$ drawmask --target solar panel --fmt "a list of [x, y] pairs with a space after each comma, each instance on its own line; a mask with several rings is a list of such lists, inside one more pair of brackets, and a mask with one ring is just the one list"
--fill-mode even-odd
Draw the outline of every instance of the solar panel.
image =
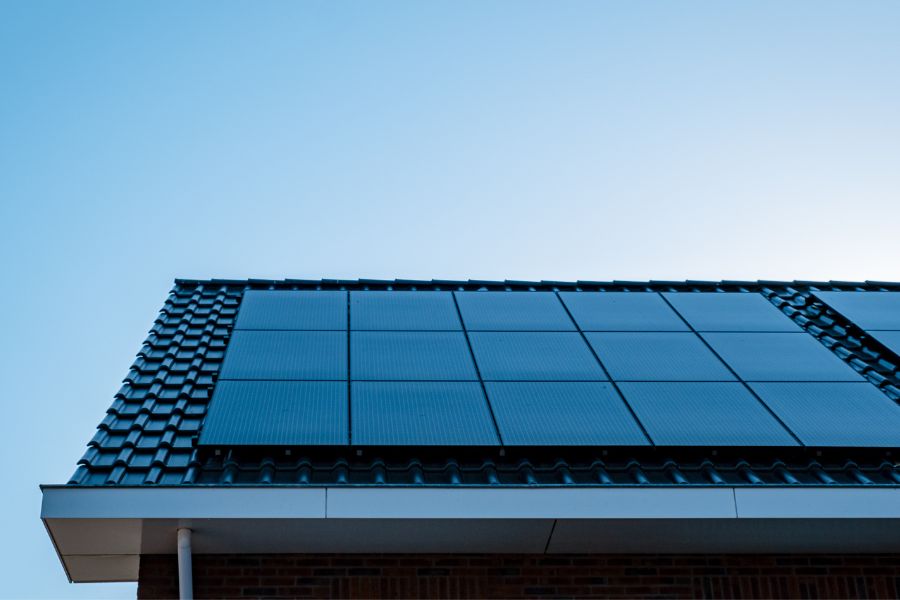
[[469, 331], [574, 331], [575, 327], [556, 295], [551, 292], [455, 292], [456, 297], [465, 326]]
[[496, 382], [484, 384], [505, 445], [557, 445], [561, 446], [584, 445], [599, 446], [648, 445], [647, 439], [625, 404], [611, 384], [596, 382]]
[[303, 331], [253, 331], [239, 330], [234, 332], [229, 343], [221, 373], [220, 379], [275, 380], [339, 380], [347, 378], [347, 332]]
[[900, 331], [869, 331], [868, 333], [896, 355], [900, 356]]
[[601, 381], [608, 380], [579, 333], [553, 332], [477, 332], [469, 335], [477, 363], [484, 380], [513, 381], [517, 380], [534, 381], [586, 380]]
[[683, 321], [657, 293], [643, 292], [560, 292], [560, 296], [576, 322], [583, 331], [688, 331], [689, 329]]
[[347, 296], [345, 291], [274, 291], [250, 290], [245, 292], [239, 309], [235, 329], [287, 330], [347, 330]]
[[488, 406], [479, 383], [471, 382], [353, 382], [352, 387], [352, 440], [355, 445], [448, 445], [490, 446], [499, 444]]
[[657, 381], [732, 381], [736, 379], [723, 363], [711, 352], [695, 333], [663, 332], [596, 332], [584, 334], [614, 380]]
[[769, 332], [796, 332], [802, 329], [759, 293], [674, 292], [662, 294], [696, 331], [721, 331], [742, 332], [746, 331]]
[[869, 383], [754, 383], [750, 386], [759, 396], [807, 446], [859, 447], [900, 447], [900, 407]]
[[220, 381], [216, 386], [201, 433], [200, 444], [205, 445], [342, 445], [348, 443], [347, 384], [340, 382], [251, 381]]
[[350, 345], [351, 357], [351, 377], [356, 380], [479, 380], [464, 334], [460, 332], [352, 332]]
[[704, 333], [703, 336], [720, 356], [744, 381], [861, 381], [862, 377], [810, 335], [803, 333]]
[[815, 292], [814, 295], [827, 304], [831, 308], [845, 317], [864, 330], [900, 330], [900, 293], [896, 292]]
[[355, 291], [350, 293], [351, 313], [351, 328], [355, 330], [460, 330], [461, 326], [452, 294], [448, 292], [431, 291], [427, 292], [385, 291]]
[[655, 444], [662, 446], [797, 446], [797, 442], [755, 397], [740, 383], [693, 382], [689, 383], [665, 382], [629, 382], [619, 384], [619, 388]]

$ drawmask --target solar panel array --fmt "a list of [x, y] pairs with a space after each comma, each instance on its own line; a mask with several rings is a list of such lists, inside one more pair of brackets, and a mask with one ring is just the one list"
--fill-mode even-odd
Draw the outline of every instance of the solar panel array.
[[900, 446], [900, 408], [758, 293], [637, 292], [247, 291], [243, 300], [199, 443], [207, 445], [622, 446]]

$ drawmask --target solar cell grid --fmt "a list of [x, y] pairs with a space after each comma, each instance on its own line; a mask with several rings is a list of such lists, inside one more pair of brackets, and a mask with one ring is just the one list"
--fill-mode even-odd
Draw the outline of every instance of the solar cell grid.
[[220, 377], [222, 379], [267, 380], [346, 380], [347, 374], [346, 333], [325, 331], [259, 331], [235, 330], [229, 343]]
[[550, 445], [568, 446], [577, 445], [613, 446], [624, 445], [649, 445], [648, 441], [623, 401], [611, 384], [599, 382], [491, 382], [484, 384], [505, 445], [535, 446]]
[[793, 446], [798, 445], [795, 439], [741, 383], [691, 382], [628, 382], [619, 384], [622, 393], [656, 445], [667, 446]]
[[695, 333], [667, 332], [588, 332], [585, 336], [614, 380], [619, 381], [732, 381], [736, 379], [723, 363], [711, 352]]
[[549, 292], [454, 292], [465, 327], [470, 331], [574, 331], [575, 327], [555, 293]]
[[862, 377], [844, 362], [811, 336], [804, 333], [705, 333], [701, 334], [725, 362], [745, 381], [861, 381]]
[[347, 330], [347, 291], [284, 291], [248, 290], [242, 299], [235, 326], [236, 329], [291, 330]]
[[688, 331], [689, 329], [675, 311], [656, 292], [561, 292], [559, 295], [582, 331]]
[[477, 373], [464, 335], [460, 332], [351, 332], [351, 372], [353, 380], [478, 380]]
[[601, 381], [608, 379], [579, 333], [553, 332], [473, 332], [468, 335], [482, 378], [486, 381], [553, 381], [580, 380]]
[[487, 403], [480, 384], [475, 382], [353, 382], [352, 397], [353, 442], [357, 445], [411, 445], [434, 446], [457, 445], [490, 446], [499, 443]]
[[348, 443], [347, 386], [341, 382], [251, 381], [219, 381], [208, 411], [199, 444], [206, 445], [341, 445]]
[[666, 299], [696, 331], [702, 332], [711, 331], [736, 332], [752, 331], [761, 332], [798, 332], [802, 330], [794, 322], [759, 293], [675, 292], [662, 293]]
[[422, 292], [400, 291], [353, 291], [350, 295], [351, 330], [460, 330], [461, 326], [452, 293], [435, 291]]
[[900, 447], [900, 407], [869, 383], [751, 383], [751, 387], [759, 396], [795, 433], [805, 445], [829, 447]]

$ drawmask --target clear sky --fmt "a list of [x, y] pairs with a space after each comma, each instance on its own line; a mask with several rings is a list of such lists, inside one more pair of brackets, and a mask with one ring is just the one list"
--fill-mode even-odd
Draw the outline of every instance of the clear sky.
[[126, 373], [175, 277], [308, 277], [580, 279], [900, 279], [900, 2], [265, 2], [4, 2], [0, 3], [0, 196], [2, 436], [0, 597], [134, 597], [134, 585], [68, 585], [40, 520], [38, 483], [65, 482]]

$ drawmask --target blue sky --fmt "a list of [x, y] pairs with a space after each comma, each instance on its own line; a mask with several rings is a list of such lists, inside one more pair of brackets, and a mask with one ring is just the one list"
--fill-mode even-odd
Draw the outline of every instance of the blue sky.
[[134, 597], [134, 585], [68, 585], [40, 521], [38, 483], [65, 482], [152, 324], [174, 277], [363, 277], [607, 279], [900, 279], [900, 35], [900, 2], [463, 2], [121, 3], [10, 1], [0, 3], [0, 247], [4, 274], [0, 296], [4, 490], [2, 497], [2, 597]]

